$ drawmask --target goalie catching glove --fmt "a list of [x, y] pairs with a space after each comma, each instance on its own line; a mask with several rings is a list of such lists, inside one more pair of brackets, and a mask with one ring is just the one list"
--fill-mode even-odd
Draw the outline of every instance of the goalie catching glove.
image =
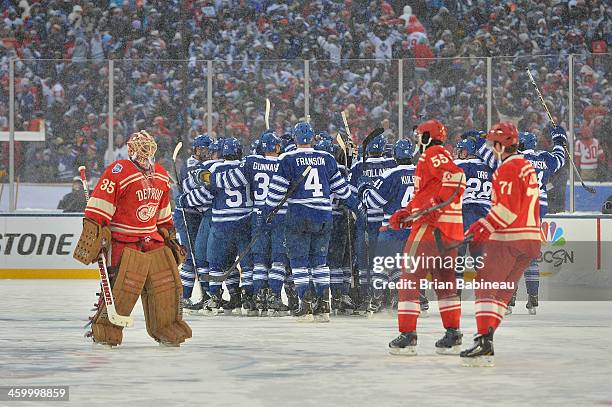
[[107, 252], [109, 251], [111, 240], [111, 234], [110, 229], [106, 226], [102, 226], [96, 222], [88, 218], [83, 218], [83, 229], [74, 251], [73, 256], [76, 260], [86, 265], [91, 264], [97, 260], [101, 251], [103, 250]]
[[176, 230], [173, 228], [168, 229], [164, 228], [159, 228], [159, 233], [163, 238], [166, 246], [170, 248], [177, 264], [180, 264], [184, 262], [186, 257], [186, 251], [184, 247], [180, 245], [176, 238]]

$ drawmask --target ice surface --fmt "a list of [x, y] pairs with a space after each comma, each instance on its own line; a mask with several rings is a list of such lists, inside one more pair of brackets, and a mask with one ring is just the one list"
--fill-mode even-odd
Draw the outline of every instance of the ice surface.
[[[81, 336], [97, 285], [96, 280], [5, 280], [0, 283], [0, 385], [70, 385], [70, 403], [46, 403], [51, 405], [90, 406], [100, 405], [153, 407], [177, 405], [232, 406], [445, 406], [576, 406], [612, 404], [612, 361], [611, 338], [612, 302], [542, 302], [537, 316], [528, 316], [522, 302], [517, 305], [516, 313], [506, 319], [495, 339], [497, 367], [493, 368], [463, 368], [456, 356], [436, 356], [432, 345], [443, 333], [434, 301], [429, 317], [419, 320], [419, 356], [412, 358], [387, 355], [387, 342], [397, 334], [395, 318], [389, 315], [372, 318], [335, 318], [328, 324], [298, 324], [290, 318], [187, 317], [195, 336], [180, 348], [161, 348], [147, 336], [140, 304], [135, 307], [135, 327], [124, 331], [124, 345], [112, 350], [98, 349]], [[463, 319], [464, 343], [468, 343], [474, 331], [473, 303], [466, 301]], [[22, 402], [8, 405], [46, 405]]]

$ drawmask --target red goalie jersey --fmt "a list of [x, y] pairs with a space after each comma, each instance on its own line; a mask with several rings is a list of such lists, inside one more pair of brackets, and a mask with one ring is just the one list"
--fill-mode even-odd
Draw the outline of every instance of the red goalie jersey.
[[[459, 188], [458, 193], [450, 204], [441, 209], [441, 213], [435, 226], [449, 239], [458, 241], [463, 240], [462, 197], [466, 185], [464, 171], [455, 164], [451, 155], [445, 148], [439, 145], [435, 145], [425, 150], [419, 158], [415, 173], [415, 194], [410, 201], [408, 206], [413, 214], [433, 206], [433, 201], [439, 203], [449, 199]], [[413, 224], [414, 229], [424, 221], [422, 217], [415, 220]]]
[[498, 167], [493, 176], [492, 203], [491, 212], [484, 218], [494, 230], [490, 237], [492, 241], [541, 241], [539, 202], [539, 187], [536, 173], [532, 165], [521, 155], [514, 155], [505, 160], [502, 165]]
[[97, 184], [94, 190], [85, 210], [85, 217], [93, 220], [102, 225], [109, 225], [113, 239], [127, 242], [135, 241], [144, 236], [150, 236], [153, 240], [164, 241], [158, 232], [158, 227], [169, 228], [173, 227], [169, 193], [169, 178], [167, 172], [161, 165], [156, 163], [154, 173], [147, 175], [130, 160], [118, 160], [107, 167]]

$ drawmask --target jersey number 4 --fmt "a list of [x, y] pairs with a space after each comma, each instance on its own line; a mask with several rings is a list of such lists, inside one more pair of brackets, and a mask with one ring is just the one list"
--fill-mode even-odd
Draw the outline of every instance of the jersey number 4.
[[312, 194], [313, 197], [323, 197], [323, 187], [320, 181], [318, 170], [317, 168], [313, 168], [308, 174], [305, 180], [304, 189], [309, 191], [313, 191]]

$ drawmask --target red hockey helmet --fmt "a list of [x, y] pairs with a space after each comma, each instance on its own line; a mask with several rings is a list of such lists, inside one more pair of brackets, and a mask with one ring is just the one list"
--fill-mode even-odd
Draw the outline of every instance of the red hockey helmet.
[[519, 144], [519, 136], [517, 127], [513, 123], [509, 122], [501, 122], [494, 125], [489, 131], [487, 136], [487, 140], [493, 143], [497, 142], [501, 144], [502, 146], [507, 147]]
[[419, 124], [415, 130], [417, 137], [421, 137], [425, 136], [425, 140], [422, 141], [428, 144], [428, 140], [436, 140], [444, 143], [446, 141], [448, 133], [446, 128], [439, 120], [432, 119]]

